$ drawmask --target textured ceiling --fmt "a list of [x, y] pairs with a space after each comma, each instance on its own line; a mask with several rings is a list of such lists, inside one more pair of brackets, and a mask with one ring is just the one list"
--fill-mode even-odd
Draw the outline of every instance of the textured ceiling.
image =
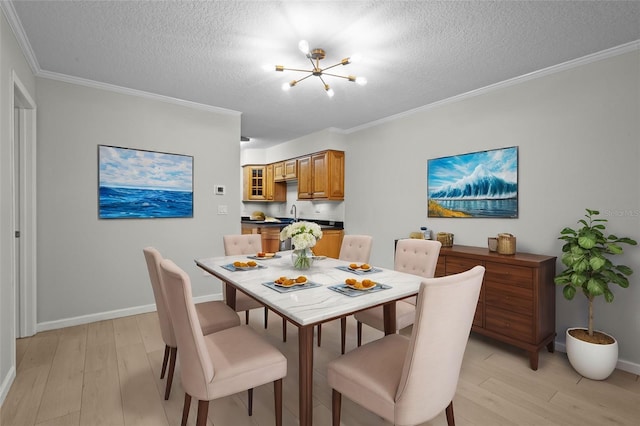
[[[3, 6], [13, 24], [22, 28], [26, 49], [38, 75], [60, 74], [242, 112], [242, 134], [253, 139], [246, 147], [262, 148], [331, 127], [345, 130], [580, 57], [640, 39], [640, 2], [602, 1], [228, 1], [14, 1]], [[309, 62], [297, 48], [299, 39], [308, 39], [310, 46], [326, 49], [325, 67], [357, 52], [362, 58], [361, 62], [335, 68], [336, 73], [362, 75], [369, 80], [365, 87], [327, 76], [336, 96], [328, 99], [317, 77], [311, 77], [289, 91], [280, 90], [283, 82], [300, 77], [299, 73], [264, 71], [262, 66], [280, 64], [295, 68], [307, 68]]]

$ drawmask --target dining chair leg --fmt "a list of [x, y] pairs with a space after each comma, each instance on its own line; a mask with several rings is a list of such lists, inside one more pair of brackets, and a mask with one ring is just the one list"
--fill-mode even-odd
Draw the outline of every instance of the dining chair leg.
[[342, 316], [341, 321], [341, 354], [345, 354], [346, 342], [346, 330], [347, 318]]
[[276, 426], [282, 426], [282, 383], [283, 383], [282, 379], [277, 379], [279, 380], [274, 381], [274, 392], [275, 408]]
[[362, 323], [358, 321], [357, 324], [357, 346], [360, 347], [362, 343]]
[[449, 405], [447, 407], [445, 411], [446, 415], [447, 423], [448, 426], [455, 426], [455, 422], [453, 408], [453, 401], [451, 401]]
[[287, 342], [287, 322], [285, 318], [282, 318], [282, 330], [283, 342]]
[[321, 345], [321, 340], [322, 326], [323, 325], [319, 324], [317, 326], [317, 346], [320, 347]]
[[253, 388], [249, 388], [247, 392], [248, 392], [248, 416], [252, 416], [253, 397]]
[[340, 426], [341, 410], [341, 393], [333, 389], [332, 392], [332, 426]]
[[245, 324], [249, 325], [249, 310], [246, 310], [245, 313]]
[[266, 306], [264, 309], [264, 328], [267, 329], [268, 323], [268, 310]]
[[182, 417], [181, 426], [186, 426], [190, 409], [191, 401], [191, 396], [187, 393], [185, 391], [185, 396], [183, 408], [183, 412]]
[[170, 395], [173, 377], [174, 374], [177, 355], [177, 347], [173, 348], [170, 348], [169, 362], [169, 366], [167, 379], [165, 392], [164, 399], [168, 400]]
[[197, 415], [196, 426], [206, 426], [209, 406], [209, 401], [204, 400], [200, 400], [199, 402], [198, 400], [198, 408]]
[[163, 379], [165, 375], [169, 356], [170, 349], [168, 345], [165, 345], [165, 347], [163, 361], [160, 379]]

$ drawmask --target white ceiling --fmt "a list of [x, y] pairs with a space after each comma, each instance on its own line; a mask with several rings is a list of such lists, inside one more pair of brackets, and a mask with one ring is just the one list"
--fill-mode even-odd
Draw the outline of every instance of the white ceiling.
[[[38, 76], [53, 76], [59, 74], [242, 112], [242, 134], [254, 140], [244, 146], [254, 148], [266, 147], [327, 128], [349, 129], [499, 82], [640, 39], [640, 1], [211, 1], [4, 1], [3, 7]], [[343, 80], [326, 77], [336, 94], [329, 100], [316, 76], [285, 92], [280, 89], [283, 82], [301, 77], [299, 73], [266, 71], [261, 66], [279, 64], [295, 68], [307, 68], [309, 62], [297, 48], [299, 39], [308, 39], [310, 46], [326, 49], [327, 56], [320, 66], [327, 66], [357, 52], [362, 57], [361, 62], [335, 68], [336, 73], [362, 75], [368, 79], [368, 85], [362, 87]]]

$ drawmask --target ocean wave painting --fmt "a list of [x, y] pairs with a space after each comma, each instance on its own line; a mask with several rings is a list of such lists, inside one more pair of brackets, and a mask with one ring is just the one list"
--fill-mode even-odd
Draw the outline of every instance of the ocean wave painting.
[[193, 218], [193, 157], [189, 156], [109, 146], [99, 145], [99, 219], [145, 218]]
[[433, 159], [428, 160], [427, 169], [427, 202], [428, 217], [463, 217], [518, 218], [518, 147], [511, 147]]

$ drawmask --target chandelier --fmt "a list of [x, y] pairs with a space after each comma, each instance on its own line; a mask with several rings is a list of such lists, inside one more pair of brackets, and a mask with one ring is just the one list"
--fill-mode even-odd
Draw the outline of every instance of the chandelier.
[[323, 85], [325, 91], [330, 98], [334, 96], [334, 92], [330, 85], [326, 83], [324, 76], [338, 77], [364, 86], [367, 82], [366, 78], [349, 75], [346, 76], [325, 72], [340, 65], [345, 66], [353, 62], [352, 58], [348, 57], [333, 65], [323, 68], [320, 67], [320, 60], [325, 59], [325, 52], [322, 48], [309, 49], [309, 45], [307, 41], [303, 40], [299, 42], [298, 47], [311, 63], [312, 69], [305, 69], [287, 68], [282, 65], [276, 65], [274, 70], [279, 72], [288, 71], [292, 71], [308, 73], [307, 75], [297, 80], [293, 80], [282, 85], [282, 89], [286, 91], [293, 87], [304, 80], [312, 76], [318, 77]]

